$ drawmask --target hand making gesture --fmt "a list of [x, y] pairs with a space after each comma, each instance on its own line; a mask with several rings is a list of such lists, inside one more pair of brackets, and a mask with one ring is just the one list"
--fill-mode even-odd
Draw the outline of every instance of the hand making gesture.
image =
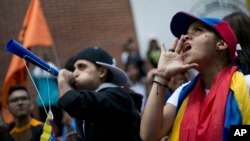
[[183, 55], [182, 48], [183, 50], [183, 45], [186, 39], [185, 40], [185, 35], [182, 35], [180, 39], [176, 39], [172, 48], [167, 51], [166, 50], [164, 44], [161, 45], [161, 53], [160, 58], [158, 63], [157, 72], [160, 75], [166, 78], [170, 78], [175, 75], [186, 71], [191, 68], [197, 67], [198, 65], [197, 63], [185, 64], [183, 59]]

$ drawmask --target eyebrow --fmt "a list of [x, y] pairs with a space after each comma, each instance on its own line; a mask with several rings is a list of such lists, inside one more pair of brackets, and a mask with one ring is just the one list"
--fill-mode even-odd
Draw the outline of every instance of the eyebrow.
[[193, 29], [195, 27], [202, 27], [206, 28], [207, 26], [204, 24], [200, 23], [196, 23], [192, 25]]
[[75, 66], [74, 64], [74, 68], [81, 66], [85, 66], [83, 67], [87, 66], [87, 64], [83, 62], [81, 62], [77, 63]]
[[28, 96], [17, 96], [19, 97], [9, 98], [8, 101], [13, 101], [24, 98], [27, 99], [31, 100], [30, 99], [30, 97]]

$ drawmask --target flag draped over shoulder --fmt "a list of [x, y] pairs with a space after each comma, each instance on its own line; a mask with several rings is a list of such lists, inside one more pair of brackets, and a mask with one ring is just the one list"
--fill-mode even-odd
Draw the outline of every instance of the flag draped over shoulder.
[[234, 67], [228, 67], [223, 70], [218, 74], [214, 83], [207, 95], [206, 94], [201, 82], [200, 76], [198, 76], [186, 86], [182, 90], [180, 94], [177, 108], [178, 112], [176, 118], [172, 131], [170, 138], [170, 140], [198, 141], [202, 140], [203, 141], [220, 140], [227, 141], [229, 136], [230, 125], [250, 124], [250, 99], [248, 93], [247, 85], [245, 80], [243, 74], [237, 71], [237, 67], [233, 66]]
[[[19, 34], [18, 38], [21, 43], [25, 48], [30, 49], [31, 49], [31, 47], [40, 45], [41, 46], [47, 46], [49, 47], [53, 45], [53, 41], [46, 22], [39, 0], [31, 0], [23, 22], [22, 28]], [[7, 100], [8, 90], [11, 85], [18, 84], [26, 85], [27, 81], [25, 66], [24, 61], [18, 57], [17, 56], [13, 56], [3, 84], [2, 93], [2, 101], [3, 111], [2, 109], [4, 121], [8, 124], [12, 122], [13, 118], [6, 108], [7, 104]]]

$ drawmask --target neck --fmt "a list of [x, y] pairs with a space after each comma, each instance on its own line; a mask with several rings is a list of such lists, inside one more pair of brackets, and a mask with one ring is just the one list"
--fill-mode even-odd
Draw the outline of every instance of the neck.
[[225, 64], [221, 65], [223, 64], [218, 65], [220, 64], [215, 64], [211, 65], [207, 65], [210, 67], [205, 67], [204, 69], [202, 68], [199, 69], [199, 71], [201, 75], [202, 81], [205, 88], [206, 89], [210, 89], [213, 84], [213, 83], [217, 76], [220, 71], [224, 69], [227, 65]]
[[21, 127], [27, 124], [31, 119], [31, 117], [29, 116], [23, 116], [21, 117], [15, 118], [15, 123], [17, 127]]

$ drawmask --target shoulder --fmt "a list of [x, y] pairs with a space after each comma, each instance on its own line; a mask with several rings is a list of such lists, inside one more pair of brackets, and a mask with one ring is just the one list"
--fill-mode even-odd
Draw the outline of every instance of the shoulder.
[[32, 136], [33, 136], [35, 140], [39, 140], [41, 135], [42, 135], [43, 131], [43, 123], [42, 122], [37, 120], [33, 118], [32, 119], [30, 123], [31, 124]]
[[246, 75], [244, 75], [244, 77], [246, 81], [248, 86], [250, 85], [250, 74]]
[[249, 95], [250, 95], [250, 74], [246, 75], [244, 75], [244, 77], [246, 81], [247, 86]]
[[40, 134], [42, 133], [43, 127], [43, 123], [42, 122], [37, 120], [33, 118], [30, 123], [31, 127], [32, 127], [32, 131], [33, 133], [41, 135]]
[[129, 92], [124, 89], [121, 87], [108, 87], [110, 88], [105, 88], [101, 90], [98, 92], [96, 93], [99, 94], [106, 94], [108, 96], [117, 96], [126, 97], [130, 97]]
[[133, 99], [130, 93], [130, 91], [128, 91], [121, 87], [109, 87], [111, 88], [106, 88], [101, 90], [98, 92], [97, 93], [97, 97], [102, 98], [106, 100], [113, 101], [114, 103], [114, 101], [118, 103], [124, 104], [125, 103], [129, 104], [133, 103]]
[[36, 126], [44, 124], [40, 121], [34, 118], [32, 118], [30, 122], [31, 127], [32, 126]]
[[184, 87], [190, 83], [190, 81], [188, 82], [183, 84], [174, 91], [174, 92], [167, 101], [167, 103], [169, 103], [176, 107], [177, 107], [179, 96], [183, 88]]

